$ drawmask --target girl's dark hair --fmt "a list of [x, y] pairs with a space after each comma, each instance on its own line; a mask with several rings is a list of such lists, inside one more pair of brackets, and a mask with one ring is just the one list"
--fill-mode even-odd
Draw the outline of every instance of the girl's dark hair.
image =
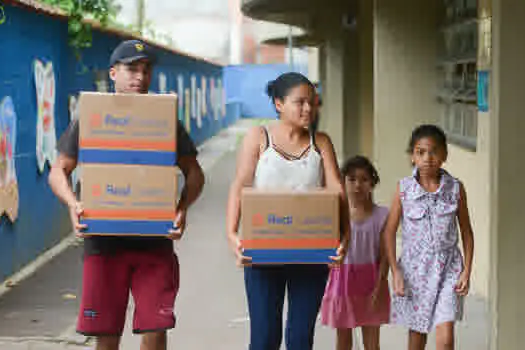
[[315, 91], [314, 85], [308, 78], [303, 75], [299, 73], [293, 72], [289, 72], [281, 75], [276, 79], [268, 83], [266, 91], [268, 95], [272, 100], [275, 105], [275, 99], [283, 100], [288, 95], [290, 90], [300, 85], [305, 84], [309, 86]]
[[421, 125], [414, 129], [412, 133], [407, 152], [411, 155], [413, 153], [416, 143], [420, 140], [424, 138], [432, 138], [438, 145], [444, 149], [447, 154], [448, 150], [447, 143], [447, 138], [445, 132], [439, 127], [435, 125], [429, 124], [424, 124], [426, 125]]
[[343, 177], [349, 176], [354, 173], [357, 169], [361, 169], [366, 171], [369, 175], [371, 177], [373, 186], [375, 186], [380, 183], [380, 178], [378, 173], [376, 169], [370, 160], [366, 157], [357, 155], [347, 160], [344, 164], [341, 169], [341, 173]]

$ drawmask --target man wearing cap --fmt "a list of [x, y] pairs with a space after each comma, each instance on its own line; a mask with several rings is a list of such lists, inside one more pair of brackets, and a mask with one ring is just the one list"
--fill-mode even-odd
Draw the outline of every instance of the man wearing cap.
[[[185, 177], [185, 184], [178, 204], [174, 229], [169, 232], [169, 238], [123, 237], [85, 237], [84, 244], [83, 282], [81, 305], [78, 320], [77, 331], [82, 334], [97, 337], [97, 350], [111, 350], [118, 349], [125, 322], [125, 317], [130, 291], [134, 299], [135, 307], [133, 322], [133, 332], [143, 334], [141, 350], [166, 350], [166, 331], [175, 326], [174, 303], [179, 287], [179, 266], [177, 257], [174, 253], [172, 240], [181, 238], [184, 231], [187, 208], [200, 196], [204, 182], [204, 176], [196, 157], [198, 151], [180, 122], [177, 127], [177, 141], [178, 165]], [[153, 66], [155, 58], [150, 48], [143, 42], [135, 40], [121, 42], [110, 57], [110, 77], [117, 93], [148, 93]], [[78, 222], [83, 211], [82, 204], [77, 201], [67, 180], [77, 164], [79, 131], [78, 121], [73, 121], [61, 137], [57, 146], [59, 155], [50, 172], [49, 182], [53, 191], [61, 201], [68, 205], [71, 221], [77, 234], [81, 236], [81, 232], [85, 227]]]

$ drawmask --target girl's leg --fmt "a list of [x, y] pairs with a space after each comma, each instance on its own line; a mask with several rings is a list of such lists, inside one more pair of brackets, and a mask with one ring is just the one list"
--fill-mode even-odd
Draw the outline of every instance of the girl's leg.
[[324, 293], [329, 271], [327, 265], [290, 265], [285, 267], [286, 271], [288, 294], [288, 314], [286, 326], [286, 346], [287, 350], [311, 350], [313, 347], [314, 334], [317, 317], [321, 304]]
[[361, 328], [363, 339], [364, 350], [380, 350], [380, 327], [378, 326], [366, 326], [368, 327], [363, 327]]
[[352, 329], [337, 329], [336, 348], [336, 350], [352, 350], [353, 341], [352, 334]]
[[448, 323], [439, 324], [436, 328], [436, 350], [454, 350], [454, 322], [446, 322]]
[[282, 318], [286, 283], [283, 267], [245, 267], [245, 284], [250, 320], [250, 350], [279, 350], [282, 338]]
[[427, 334], [425, 334], [410, 330], [409, 333], [409, 342], [408, 349], [411, 350], [424, 350], [426, 346], [427, 340]]

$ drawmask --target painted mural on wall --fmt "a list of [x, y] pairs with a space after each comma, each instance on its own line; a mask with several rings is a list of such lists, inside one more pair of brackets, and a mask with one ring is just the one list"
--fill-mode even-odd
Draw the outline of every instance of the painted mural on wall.
[[109, 75], [109, 71], [107, 70], [96, 70], [94, 73], [94, 81], [95, 87], [97, 92], [102, 92], [104, 93], [109, 92], [110, 88]]
[[186, 109], [185, 107], [185, 126], [188, 133], [191, 133], [191, 120], [190, 115], [191, 105], [190, 107], [191, 100], [190, 96], [191, 94], [189, 89], [187, 89], [186, 88], [184, 96]]
[[[77, 120], [78, 120], [79, 116], [78, 104], [78, 100], [76, 96], [70, 96], [69, 99], [69, 110], [70, 122]], [[79, 186], [80, 171], [81, 167], [76, 167], [74, 171], [71, 174], [71, 182], [73, 191], [76, 193], [78, 192]]]
[[204, 116], [208, 115], [207, 114], [207, 102], [208, 104], [207, 86], [206, 77], [202, 76], [201, 79], [202, 100], [201, 102], [202, 114]]
[[219, 115], [216, 102], [216, 98], [217, 92], [215, 84], [215, 78], [211, 77], [213, 78], [210, 78], [210, 98], [211, 112], [213, 115], [213, 117], [216, 121], [219, 120]]
[[16, 140], [16, 130], [17, 118], [12, 99], [9, 96], [2, 99], [0, 103], [0, 216], [6, 214], [9, 219], [13, 222], [17, 219], [18, 213], [18, 187], [15, 164]]
[[158, 77], [159, 85], [159, 93], [164, 94], [168, 93], [167, 92], [167, 77], [164, 73], [160, 72]]
[[50, 164], [56, 159], [56, 143], [55, 120], [54, 112], [55, 100], [55, 80], [52, 62], [45, 64], [38, 60], [34, 60], [34, 67], [35, 84], [37, 97], [37, 121], [36, 146], [37, 166], [41, 174], [44, 170], [46, 161]]
[[185, 100], [184, 91], [184, 83], [183, 76], [179, 74], [177, 78], [177, 84], [178, 104], [178, 119], [182, 122], [183, 122], [185, 118], [183, 117], [185, 116], [184, 109]]
[[218, 80], [219, 90], [219, 102], [222, 113], [222, 114], [223, 119], [226, 115], [226, 94], [223, 87], [222, 80], [220, 79]]
[[190, 79], [190, 83], [191, 105], [191, 116], [194, 120], [196, 117], [196, 78], [193, 74]]
[[202, 92], [200, 88], [197, 88], [196, 95], [197, 96], [196, 103], [197, 108], [196, 109], [196, 122], [197, 126], [199, 129], [202, 128], [202, 113], [201, 108]]

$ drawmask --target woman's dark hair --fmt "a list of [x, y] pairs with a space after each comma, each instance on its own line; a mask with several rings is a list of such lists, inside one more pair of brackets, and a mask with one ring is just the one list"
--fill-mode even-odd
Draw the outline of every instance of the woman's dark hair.
[[290, 90], [298, 86], [305, 84], [311, 87], [315, 91], [314, 85], [308, 78], [303, 75], [299, 73], [293, 72], [289, 72], [281, 75], [276, 79], [268, 83], [266, 91], [268, 95], [272, 100], [275, 105], [275, 99], [283, 100], [289, 94]]
[[411, 155], [413, 153], [415, 146], [417, 142], [424, 138], [432, 138], [438, 145], [444, 149], [446, 153], [448, 152], [447, 141], [446, 135], [443, 130], [439, 127], [435, 125], [429, 124], [425, 124], [419, 126], [413, 130], [409, 144], [407, 152]]
[[369, 175], [372, 180], [373, 187], [380, 183], [380, 178], [378, 173], [376, 169], [370, 160], [366, 157], [357, 155], [347, 160], [344, 164], [341, 169], [341, 173], [343, 177], [349, 176], [355, 173], [356, 170], [359, 169], [365, 170]]

